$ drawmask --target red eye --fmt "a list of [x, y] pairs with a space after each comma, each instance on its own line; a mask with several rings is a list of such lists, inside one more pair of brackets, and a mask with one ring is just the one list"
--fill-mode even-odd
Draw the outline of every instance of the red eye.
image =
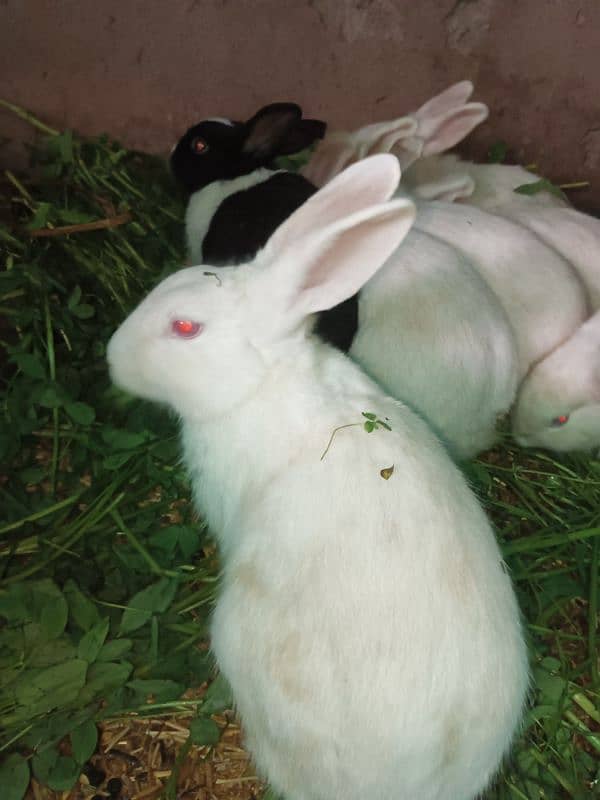
[[174, 320], [171, 325], [172, 332], [182, 338], [193, 338], [202, 332], [203, 324], [189, 320]]
[[201, 138], [196, 136], [191, 142], [191, 149], [194, 153], [198, 154], [202, 154], [208, 150], [208, 144]]
[[561, 415], [553, 419], [552, 424], [555, 427], [559, 427], [567, 423], [569, 419], [569, 415]]

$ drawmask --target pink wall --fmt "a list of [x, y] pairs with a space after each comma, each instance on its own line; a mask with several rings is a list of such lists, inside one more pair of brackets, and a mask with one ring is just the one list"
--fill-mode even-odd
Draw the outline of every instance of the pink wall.
[[[26, 106], [54, 126], [68, 126], [84, 133], [109, 132], [129, 145], [162, 153], [189, 124], [206, 115], [245, 117], [262, 104], [276, 100], [298, 100], [308, 114], [321, 117], [338, 127], [393, 117], [414, 107], [455, 80], [469, 77], [476, 83], [476, 98], [486, 101], [493, 111], [489, 122], [476, 135], [470, 149], [481, 154], [489, 143], [504, 137], [526, 163], [536, 162], [557, 180], [590, 179], [595, 185], [587, 200], [600, 204], [600, 0], [0, 0], [0, 96]], [[26, 128], [0, 109], [0, 135], [22, 136]], [[0, 157], [5, 161], [16, 158], [14, 148], [2, 147]]]

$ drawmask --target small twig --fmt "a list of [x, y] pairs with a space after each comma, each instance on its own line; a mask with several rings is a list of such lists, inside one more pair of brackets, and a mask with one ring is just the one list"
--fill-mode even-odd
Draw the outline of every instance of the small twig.
[[125, 224], [131, 220], [132, 216], [130, 212], [125, 212], [116, 216], [90, 222], [58, 227], [50, 229], [48, 228], [35, 229], [29, 232], [30, 236], [39, 238], [44, 237], [52, 237], [90, 231], [117, 227]]
[[334, 428], [331, 434], [330, 438], [326, 447], [320, 458], [321, 462], [324, 459], [332, 444], [334, 437], [338, 431], [346, 428], [358, 426], [362, 426], [363, 424], [361, 421], [356, 423], [351, 423], [340, 426]]
[[203, 272], [204, 277], [205, 276], [210, 276], [215, 277], [216, 281], [217, 279], [218, 286], [222, 286], [222, 282], [220, 278], [216, 273], [212, 272]]
[[578, 181], [580, 182], [575, 182], [560, 184], [559, 187], [562, 190], [567, 190], [583, 188], [587, 188], [591, 185], [589, 181]]
[[[60, 441], [59, 440], [59, 409], [55, 406], [52, 410], [53, 433], [52, 442], [52, 453], [50, 469], [51, 496], [55, 497], [56, 492], [57, 474], [59, 462]], [[46, 340], [50, 377], [53, 382], [56, 380], [56, 367], [54, 343], [54, 334], [48, 298], [47, 293], [44, 298], [44, 309], [46, 324]]]
[[41, 510], [24, 517], [21, 519], [8, 524], [0, 528], [0, 535], [19, 528], [28, 522], [36, 521], [65, 507], [74, 504], [81, 496], [83, 489], [77, 493], [61, 501]]
[[588, 613], [588, 647], [590, 658], [590, 666], [592, 678], [595, 684], [598, 682], [599, 673], [597, 659], [597, 638], [598, 616], [598, 582], [600, 559], [600, 543], [598, 539], [595, 539], [592, 548], [592, 555], [590, 567], [590, 583]]
[[7, 178], [15, 187], [28, 204], [34, 205], [34, 201], [31, 195], [23, 185], [10, 170], [6, 169], [4, 173]]
[[157, 575], [171, 577], [178, 577], [178, 573], [172, 570], [162, 569], [156, 561], [128, 527], [125, 524], [117, 509], [116, 508], [111, 511], [111, 515], [119, 528], [127, 538], [129, 542], [138, 552], [148, 565], [150, 571]]
[[44, 133], [54, 136], [58, 136], [60, 132], [42, 122], [29, 112], [22, 108], [10, 102], [0, 99], [0, 106], [9, 110], [22, 119], [26, 121], [34, 127]]
[[181, 767], [188, 755], [192, 746], [192, 740], [190, 735], [181, 747], [177, 756], [172, 770], [168, 773], [168, 778], [163, 791], [162, 798], [165, 800], [176, 800], [177, 794], [177, 782]]
[[376, 414], [372, 412], [364, 412], [363, 410], [362, 415], [365, 419], [365, 422], [351, 423], [336, 427], [332, 432], [326, 448], [319, 459], [322, 461], [329, 450], [335, 435], [339, 431], [345, 428], [358, 426], [363, 427], [366, 432], [370, 433], [381, 428], [391, 431], [392, 429], [388, 422], [378, 418]]

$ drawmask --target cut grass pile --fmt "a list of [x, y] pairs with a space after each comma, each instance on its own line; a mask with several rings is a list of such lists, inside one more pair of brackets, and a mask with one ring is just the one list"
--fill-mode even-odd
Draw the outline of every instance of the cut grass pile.
[[[0, 792], [4, 800], [58, 796], [89, 797], [95, 792], [80, 775], [90, 761], [102, 765], [122, 753], [121, 773], [129, 773], [128, 797], [250, 797], [258, 786], [239, 744], [228, 689], [219, 678], [205, 688], [214, 673], [207, 645], [207, 617], [214, 598], [218, 567], [213, 547], [189, 505], [189, 486], [179, 463], [175, 422], [163, 411], [125, 397], [110, 386], [104, 358], [106, 341], [127, 312], [152, 285], [183, 262], [182, 204], [159, 159], [126, 151], [106, 138], [82, 140], [67, 132], [58, 133], [29, 118], [43, 133], [32, 154], [34, 169], [27, 177], [4, 173], [0, 216], [1, 262], [0, 281], [0, 362], [2, 366], [0, 433], [0, 722]], [[552, 457], [543, 453], [521, 451], [507, 444], [464, 468], [494, 520], [516, 585], [530, 640], [533, 687], [524, 729], [510, 761], [488, 798], [516, 799], [600, 797], [600, 728], [597, 631], [600, 530], [600, 461], [590, 457]], [[217, 755], [244, 767], [214, 782], [212, 765]], [[183, 758], [191, 747], [198, 747], [193, 760]]]

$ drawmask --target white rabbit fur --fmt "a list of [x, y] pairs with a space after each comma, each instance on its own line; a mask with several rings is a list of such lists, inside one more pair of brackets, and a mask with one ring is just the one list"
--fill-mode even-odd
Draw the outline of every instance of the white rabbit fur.
[[[515, 599], [489, 524], [462, 477], [426, 426], [402, 404], [388, 397], [345, 356], [309, 335], [310, 314], [351, 294], [377, 270], [409, 228], [415, 212], [406, 201], [382, 204], [391, 194], [399, 174], [394, 158], [379, 156], [350, 168], [288, 219], [251, 264], [219, 270], [220, 283], [201, 267], [186, 269], [162, 282], [120, 327], [109, 344], [108, 357], [114, 380], [130, 392], [171, 404], [182, 417], [185, 458], [192, 475], [197, 502], [223, 547], [224, 570], [222, 587], [212, 625], [213, 647], [219, 664], [232, 685], [250, 749], [261, 772], [290, 800], [473, 800], [491, 780], [519, 722], [527, 683], [527, 664]], [[361, 411], [374, 411], [393, 427], [368, 434], [359, 426], [338, 430], [324, 459], [319, 459], [334, 428], [362, 420]], [[173, 318], [201, 319], [207, 327], [194, 341], [182, 341], [169, 333]], [[379, 471], [393, 464], [394, 472], [387, 482]]]
[[422, 158], [412, 163], [402, 176], [403, 186], [414, 196], [421, 199], [449, 199], [447, 195], [448, 187], [461, 179], [465, 181], [464, 188], [455, 198], [496, 214], [509, 205], [522, 209], [543, 208], [553, 207], [558, 208], [570, 207], [567, 200], [545, 189], [530, 195], [515, 192], [516, 188], [523, 185], [538, 182], [539, 176], [518, 165], [490, 164], [479, 164], [464, 160], [455, 154], [446, 153]]
[[359, 327], [349, 353], [384, 389], [419, 411], [449, 446], [455, 458], [466, 459], [491, 446], [495, 442], [497, 417], [509, 411], [515, 398], [518, 381], [518, 357], [516, 340], [507, 317], [497, 298], [468, 259], [447, 244], [413, 227], [399, 249], [361, 291], [359, 303]]
[[470, 259], [502, 304], [516, 337], [519, 356], [519, 380], [525, 376], [533, 364], [542, 359], [571, 336], [589, 315], [589, 304], [585, 288], [572, 266], [552, 248], [547, 246], [532, 232], [511, 221], [470, 206], [440, 201], [419, 203], [415, 227], [445, 241]]
[[[526, 381], [522, 384], [512, 417], [514, 434], [518, 442], [527, 446], [540, 446], [559, 451], [588, 450], [600, 446], [600, 312], [596, 312], [566, 342], [533, 368]], [[565, 424], [556, 424], [563, 417], [569, 417]]]
[[467, 102], [473, 91], [473, 84], [469, 81], [460, 81], [433, 97], [417, 110], [397, 119], [368, 125], [351, 132], [336, 131], [327, 133], [318, 144], [308, 163], [302, 168], [301, 173], [316, 186], [321, 187], [348, 165], [377, 153], [391, 152], [398, 157], [403, 170], [407, 169], [415, 160], [445, 151], [459, 142], [488, 116], [488, 107], [481, 103]]
[[[491, 164], [478, 164], [461, 160], [456, 155], [441, 155], [417, 161], [403, 176], [403, 184], [412, 196], [429, 200], [434, 199], [457, 200], [512, 220], [534, 232], [538, 237], [551, 246], [573, 265], [588, 291], [592, 310], [600, 310], [600, 220], [572, 208], [566, 199], [546, 190], [527, 195], [513, 191], [519, 186], [539, 181], [539, 177], [519, 166]], [[449, 192], [451, 186], [457, 186], [462, 184], [460, 191]]]
[[[560, 451], [593, 449], [600, 446], [599, 396], [600, 348], [600, 264], [600, 220], [571, 208], [566, 200], [546, 191], [525, 195], [513, 191], [517, 186], [539, 180], [537, 176], [518, 166], [474, 164], [462, 161], [455, 156], [444, 155], [417, 162], [402, 179], [415, 197], [447, 197], [447, 187], [460, 185], [461, 176], [466, 177], [463, 192], [456, 193], [454, 198], [512, 221], [531, 231], [572, 265], [585, 290], [589, 306], [582, 328], [577, 328], [546, 358], [538, 362], [522, 384], [512, 415], [514, 435], [522, 445], [541, 446]], [[548, 309], [562, 310], [563, 294], [543, 281], [542, 286]], [[567, 423], [558, 426], [557, 421], [564, 416], [568, 417]]]
[[[587, 379], [588, 400], [582, 393], [581, 376], [597, 375], [597, 360], [588, 364], [590, 336], [600, 337], [600, 317], [590, 323], [579, 337], [579, 327], [592, 311], [600, 310], [600, 221], [572, 209], [565, 199], [545, 190], [529, 195], [514, 192], [518, 186], [540, 180], [538, 176], [519, 166], [473, 164], [451, 154], [436, 155], [464, 137], [488, 115], [486, 106], [467, 102], [474, 87], [467, 80], [449, 88], [411, 115], [418, 125], [411, 138], [407, 117], [396, 121], [397, 136], [391, 122], [385, 138], [380, 135], [386, 124], [365, 127], [352, 134], [332, 134], [321, 142], [305, 171], [319, 186], [336, 174], [341, 164], [355, 161], [374, 151], [392, 150], [407, 169], [398, 195], [410, 195], [422, 201], [461, 201], [467, 204], [467, 210], [452, 210], [445, 204], [421, 204], [416, 227], [435, 235], [470, 257], [501, 302], [515, 332], [519, 351], [518, 378], [523, 380], [513, 413], [513, 433], [522, 444], [547, 446], [557, 450], [588, 449], [600, 446], [600, 433], [597, 421], [598, 383]], [[445, 398], [458, 396], [457, 392], [445, 394], [442, 387], [437, 400], [421, 390], [419, 369], [410, 370], [411, 361], [400, 362], [391, 348], [382, 347], [383, 334], [378, 342], [369, 337], [361, 354], [355, 344], [351, 351], [389, 391], [415, 404], [439, 431], [444, 431], [458, 456], [468, 456], [492, 442], [490, 436], [471, 439], [461, 427], [462, 420]], [[378, 279], [383, 308], [401, 307], [401, 299], [386, 296], [384, 272]], [[481, 422], [483, 405], [477, 405], [477, 386], [465, 381]], [[482, 351], [475, 344], [469, 356], [473, 364], [481, 364]], [[361, 320], [368, 316], [376, 323], [363, 296], [360, 306]], [[496, 398], [510, 397], [507, 380]], [[443, 361], [427, 374], [444, 375]], [[462, 387], [460, 373], [455, 371], [451, 385]], [[485, 359], [478, 383], [479, 389], [485, 384]], [[386, 325], [399, 322], [388, 312]], [[558, 419], [568, 416], [568, 424], [557, 425]], [[576, 401], [577, 417], [570, 414]], [[413, 308], [407, 294], [407, 309]], [[418, 235], [414, 229], [408, 240]]]

